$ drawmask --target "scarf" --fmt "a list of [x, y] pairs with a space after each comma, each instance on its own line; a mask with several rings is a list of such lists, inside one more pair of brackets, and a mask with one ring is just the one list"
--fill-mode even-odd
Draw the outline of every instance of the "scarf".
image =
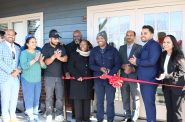
[[88, 57], [90, 55], [90, 51], [85, 52], [80, 50], [80, 49], [77, 48], [76, 52], [78, 52], [81, 56]]

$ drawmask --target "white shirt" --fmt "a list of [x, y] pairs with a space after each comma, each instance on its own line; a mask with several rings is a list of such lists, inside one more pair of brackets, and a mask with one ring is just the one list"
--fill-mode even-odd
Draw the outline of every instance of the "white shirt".
[[171, 56], [167, 54], [165, 59], [164, 66], [164, 73], [167, 74], [168, 74], [168, 65], [170, 57]]
[[5, 41], [11, 51], [12, 52], [13, 51], [16, 55], [16, 51], [14, 43], [10, 43], [7, 41]]

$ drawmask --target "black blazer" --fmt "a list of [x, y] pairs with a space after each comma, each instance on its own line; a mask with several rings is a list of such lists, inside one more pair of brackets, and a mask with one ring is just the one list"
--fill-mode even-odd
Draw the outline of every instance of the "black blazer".
[[77, 79], [80, 77], [85, 77], [92, 76], [92, 73], [90, 69], [89, 68], [89, 57], [85, 57], [80, 55], [80, 54], [76, 52], [70, 56], [73, 58], [70, 58], [68, 65], [69, 73], [76, 78], [75, 79], [70, 81], [70, 98], [73, 99], [92, 99], [93, 95], [93, 80], [85, 80], [81, 82], [81, 81], [76, 80]]
[[[129, 56], [127, 56], [127, 44], [121, 46], [119, 50], [119, 52], [121, 59], [121, 64], [129, 64], [129, 61], [128, 61], [134, 54], [137, 58], [142, 48], [142, 46], [138, 44], [134, 43]], [[135, 78], [136, 80], [137, 76], [137, 72], [132, 73], [128, 75], [124, 73], [124, 72], [121, 68], [121, 76], [126, 77]]]
[[[171, 84], [179, 86], [185, 86], [185, 59], [183, 59], [179, 60], [179, 65], [178, 63], [174, 63], [171, 58], [171, 56], [168, 63], [167, 71], [168, 69], [168, 74], [163, 81], [163, 83], [167, 84]], [[164, 64], [167, 53], [165, 50], [164, 53], [163, 51], [160, 57], [160, 74], [163, 73], [164, 73]], [[163, 91], [165, 88], [169, 88], [172, 89], [172, 92], [177, 95], [185, 94], [185, 89], [170, 87], [163, 87]]]

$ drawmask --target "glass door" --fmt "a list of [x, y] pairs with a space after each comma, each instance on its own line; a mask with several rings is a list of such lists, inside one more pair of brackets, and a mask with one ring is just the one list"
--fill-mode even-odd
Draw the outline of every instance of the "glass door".
[[[125, 44], [125, 36], [127, 31], [131, 29], [133, 29], [134, 31], [135, 18], [134, 14], [132, 10], [129, 10], [125, 11], [120, 11], [112, 12], [98, 13], [95, 15], [96, 19], [95, 24], [96, 22], [95, 26], [98, 28], [95, 28], [95, 41], [96, 39], [96, 34], [101, 31], [103, 31], [103, 30], [107, 32], [108, 39], [108, 43], [113, 46], [117, 48], [119, 51], [119, 48], [120, 46]], [[119, 88], [116, 89], [115, 100], [115, 110], [116, 114], [123, 115], [123, 107], [122, 101], [121, 92]], [[97, 45], [96, 40], [94, 43], [94, 45]], [[106, 107], [105, 105], [105, 109], [106, 111]]]
[[[175, 36], [177, 40], [181, 47], [183, 46], [184, 42], [183, 42], [185, 38], [182, 38], [185, 36], [184, 33], [183, 26], [185, 23], [183, 23], [185, 20], [183, 20], [184, 16], [184, 10], [182, 6], [174, 7], [170, 7], [170, 8], [166, 6], [167, 7], [162, 7], [148, 8], [140, 10], [139, 14], [141, 18], [142, 22], [141, 20], [140, 28], [143, 25], [150, 25], [154, 27], [155, 33], [155, 40], [158, 41], [162, 46], [163, 37], [166, 35], [171, 34]], [[157, 88], [156, 99], [157, 118], [159, 120], [164, 120], [165, 117], [166, 119], [166, 110], [164, 98], [161, 85]], [[140, 115], [141, 117], [145, 117], [145, 112], [144, 108], [143, 103], [141, 108]], [[184, 51], [184, 48], [183, 49]]]
[[23, 46], [25, 42], [25, 30], [24, 23], [21, 21], [17, 21], [19, 22], [12, 22], [12, 28], [15, 30], [16, 34], [15, 42], [19, 44], [21, 46]]

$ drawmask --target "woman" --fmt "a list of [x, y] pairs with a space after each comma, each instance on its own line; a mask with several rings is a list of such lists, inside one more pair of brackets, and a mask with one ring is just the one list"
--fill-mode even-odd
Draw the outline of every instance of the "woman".
[[[159, 78], [155, 78], [158, 80], [163, 80], [163, 83], [166, 84], [171, 84], [179, 86], [185, 86], [185, 81], [184, 77], [185, 73], [185, 61], [183, 53], [180, 48], [175, 37], [171, 35], [167, 35], [164, 39], [163, 45], [164, 51], [161, 55], [160, 62], [160, 70], [161, 74], [160, 74]], [[164, 86], [163, 89], [164, 95], [167, 111], [167, 122], [184, 122], [185, 120], [183, 120], [183, 114], [182, 112], [184, 108], [182, 106], [184, 103], [185, 97], [184, 99], [185, 91], [184, 89], [172, 87]]]
[[88, 122], [90, 117], [90, 103], [93, 93], [93, 81], [91, 80], [83, 80], [83, 77], [87, 77], [92, 76], [92, 74], [89, 68], [89, 61], [90, 47], [91, 47], [90, 43], [86, 40], [83, 40], [80, 42], [79, 49], [76, 50], [76, 53], [75, 53], [70, 56], [74, 57], [69, 60], [68, 68], [71, 75], [75, 77], [75, 79], [70, 81], [70, 98], [74, 100], [74, 105], [76, 122], [81, 122], [83, 121]]
[[31, 37], [26, 38], [25, 47], [26, 50], [25, 50], [21, 52], [20, 61], [21, 66], [22, 70], [21, 80], [22, 82], [23, 95], [25, 104], [26, 112], [29, 118], [28, 119], [29, 122], [36, 121], [38, 121], [38, 114], [39, 100], [41, 92], [41, 68], [46, 68], [46, 66], [43, 60], [44, 60], [44, 58], [40, 52], [41, 51], [36, 50], [37, 42], [35, 37], [31, 36]]

